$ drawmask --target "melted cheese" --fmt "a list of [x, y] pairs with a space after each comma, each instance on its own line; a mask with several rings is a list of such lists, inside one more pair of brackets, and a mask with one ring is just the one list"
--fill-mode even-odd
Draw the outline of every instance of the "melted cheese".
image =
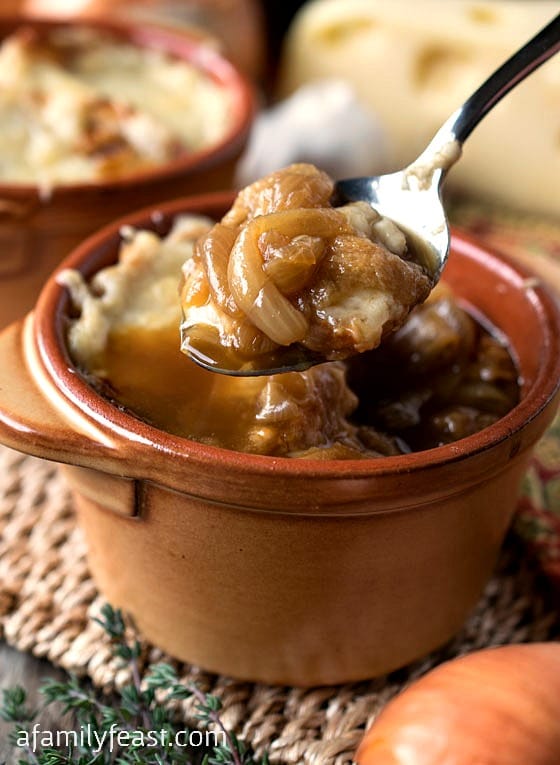
[[186, 151], [195, 151], [219, 141], [229, 125], [230, 100], [223, 88], [190, 64], [159, 51], [137, 47], [85, 28], [55, 30], [45, 40], [29, 29], [22, 28], [5, 40], [0, 49], [0, 182], [36, 184], [46, 189], [55, 184], [86, 182], [127, 175], [136, 170], [169, 161]]
[[[79, 316], [70, 322], [67, 339], [71, 357], [91, 381], [94, 377], [109, 396], [145, 420], [166, 431], [217, 446], [256, 453], [295, 456], [314, 448], [326, 452], [335, 447], [335, 455], [359, 457], [377, 454], [362, 444], [358, 437], [358, 429], [346, 419], [357, 406], [357, 399], [346, 384], [344, 367], [339, 363], [324, 364], [304, 372], [253, 378], [229, 377], [205, 371], [180, 352], [178, 283], [183, 262], [192, 256], [194, 241], [209, 229], [213, 222], [201, 217], [185, 216], [177, 220], [170, 234], [164, 240], [148, 231], [125, 230], [118, 263], [98, 272], [89, 284], [77, 271], [65, 270], [58, 277], [59, 283], [66, 286]], [[392, 448], [388, 439], [385, 448]]]

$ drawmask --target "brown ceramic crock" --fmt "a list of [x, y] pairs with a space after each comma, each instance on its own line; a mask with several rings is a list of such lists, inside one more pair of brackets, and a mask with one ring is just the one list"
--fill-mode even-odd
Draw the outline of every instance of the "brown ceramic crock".
[[[51, 272], [85, 237], [117, 217], [143, 206], [189, 193], [231, 187], [236, 161], [246, 142], [254, 110], [253, 90], [244, 77], [220, 54], [206, 45], [199, 35], [188, 31], [115, 20], [87, 19], [87, 25], [118, 35], [124, 40], [143, 47], [157, 48], [193, 64], [224, 87], [232, 100], [231, 123], [222, 140], [199, 151], [187, 153], [172, 162], [110, 181], [55, 186], [48, 195], [42, 194], [37, 186], [0, 182], [0, 328], [23, 315], [33, 307], [42, 286]], [[42, 30], [73, 24], [70, 20], [63, 21], [16, 18], [0, 18], [0, 41], [22, 25]]]
[[259, 0], [116, 0], [39, 0], [19, 0], [19, 10], [29, 16], [66, 17], [78, 15], [82, 18], [108, 17], [135, 18], [144, 21], [153, 21], [185, 26], [211, 37], [214, 42], [219, 40], [224, 47], [226, 55], [248, 76], [256, 80], [262, 76], [265, 59], [265, 47], [264, 10]]
[[[509, 340], [522, 377], [521, 402], [496, 424], [455, 444], [403, 456], [357, 461], [294, 460], [237, 453], [171, 436], [123, 412], [95, 392], [74, 369], [64, 346], [69, 297], [53, 276], [44, 289], [34, 313], [0, 335], [0, 440], [11, 447], [63, 463], [87, 540], [91, 570], [106, 599], [132, 613], [143, 635], [175, 656], [239, 678], [305, 686], [366, 678], [397, 668], [441, 645], [458, 630], [488, 578], [514, 510], [519, 484], [533, 445], [552, 418], [557, 401], [560, 372], [560, 317], [552, 297], [520, 268], [456, 234], [445, 278], [465, 303], [488, 318]], [[221, 216], [232, 196], [211, 195], [175, 202], [130, 216], [90, 238], [63, 263], [89, 276], [115, 260], [122, 222], [166, 232], [174, 214], [185, 211]]]

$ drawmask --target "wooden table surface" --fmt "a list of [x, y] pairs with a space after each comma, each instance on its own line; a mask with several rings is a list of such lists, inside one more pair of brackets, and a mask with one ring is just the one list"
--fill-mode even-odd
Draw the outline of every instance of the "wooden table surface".
[[[41, 701], [39, 689], [45, 679], [52, 678], [63, 680], [67, 677], [66, 673], [55, 667], [46, 660], [40, 660], [30, 655], [19, 652], [0, 641], [0, 695], [2, 689], [20, 685], [27, 691], [29, 704], [31, 708]], [[62, 715], [62, 708], [52, 705], [36, 718], [42, 731], [71, 731], [75, 729], [71, 714]], [[9, 735], [14, 726], [0, 720], [0, 765], [17, 765], [23, 755], [22, 750], [9, 742]], [[208, 750], [204, 747], [199, 747], [194, 751], [190, 751], [192, 765], [199, 765]]]
[[[27, 692], [30, 705], [36, 705], [39, 700], [38, 689], [45, 678], [51, 678], [64, 679], [66, 674], [46, 661], [38, 659], [30, 655], [19, 652], [0, 641], [0, 689], [21, 685]], [[22, 757], [22, 751], [10, 743], [9, 736], [12, 726], [0, 720], [0, 764], [17, 765], [18, 759]], [[52, 731], [73, 729], [71, 717], [62, 715], [61, 711], [51, 707], [37, 718], [42, 730], [48, 730]]]

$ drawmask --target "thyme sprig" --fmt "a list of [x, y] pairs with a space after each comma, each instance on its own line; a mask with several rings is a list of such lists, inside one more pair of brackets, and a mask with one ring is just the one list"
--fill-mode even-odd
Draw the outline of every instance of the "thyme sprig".
[[[149, 664], [143, 669], [141, 644], [121, 612], [107, 604], [102, 608], [100, 617], [96, 620], [110, 637], [114, 656], [129, 668], [131, 680], [108, 698], [88, 683], [71, 674], [66, 681], [47, 679], [40, 688], [41, 703], [36, 709], [29, 706], [25, 690], [18, 686], [3, 691], [0, 706], [0, 718], [14, 725], [9, 739], [22, 752], [17, 765], [160, 765], [268, 765], [268, 756], [256, 760], [248, 746], [226, 727], [221, 717], [221, 702], [218, 697], [204, 692], [193, 683], [183, 684], [173, 666], [163, 662]], [[52, 733], [42, 730], [38, 733], [38, 719], [44, 710], [53, 704], [72, 715], [74, 732]], [[189, 728], [177, 718], [177, 702], [193, 699], [196, 720], [200, 722], [200, 728]], [[60, 735], [65, 739], [60, 745]]]

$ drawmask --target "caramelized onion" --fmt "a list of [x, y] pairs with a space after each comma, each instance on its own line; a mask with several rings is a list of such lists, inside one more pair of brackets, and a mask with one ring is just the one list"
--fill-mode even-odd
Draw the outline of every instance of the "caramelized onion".
[[[283, 349], [274, 348], [274, 358], [251, 359], [254, 369], [274, 369], [320, 360], [343, 359], [377, 346], [383, 337], [403, 324], [411, 308], [426, 298], [433, 284], [419, 263], [400, 257], [405, 236], [400, 233], [398, 255], [378, 241], [375, 226], [385, 220], [366, 203], [351, 203], [338, 209], [331, 206], [333, 182], [327, 175], [311, 165], [297, 164], [275, 172], [242, 190], [238, 195], [231, 209], [197, 247], [195, 256], [207, 276], [210, 294], [208, 308], [239, 320], [244, 317], [271, 341]], [[191, 311], [188, 301], [183, 301], [185, 322], [205, 321], [204, 311]], [[235, 338], [226, 339], [222, 344], [231, 349], [235, 346]], [[239, 363], [245, 365], [250, 360], [240, 358]], [[226, 330], [222, 328], [219, 333], [223, 339]], [[215, 358], [221, 353], [216, 347]]]
[[308, 324], [305, 318], [282, 294], [264, 272], [262, 258], [257, 244], [258, 232], [254, 231], [255, 225], [249, 224], [240, 234], [232, 250], [228, 271], [230, 289], [237, 305], [255, 325], [270, 338], [280, 345], [288, 345], [298, 341], [305, 337]]
[[237, 306], [229, 288], [227, 272], [231, 250], [237, 237], [237, 230], [217, 223], [209, 232], [195, 244], [195, 258], [199, 258], [203, 264], [211, 291], [214, 299], [221, 309], [232, 316], [239, 316], [241, 312]]
[[232, 249], [228, 269], [229, 286], [236, 304], [262, 332], [280, 345], [288, 345], [302, 340], [306, 335], [308, 324], [306, 319], [281, 292], [265, 271], [263, 257], [258, 245], [260, 236], [267, 231], [279, 231], [291, 240], [305, 231], [308, 236], [326, 238], [335, 236], [338, 231], [345, 229], [346, 223], [342, 215], [331, 209], [306, 209], [295, 211], [286, 211], [259, 216], [248, 223], [238, 236]]
[[248, 219], [278, 211], [305, 208], [327, 207], [335, 185], [329, 176], [312, 165], [299, 163], [271, 174], [244, 188], [238, 195], [231, 209], [221, 221], [228, 226], [238, 226]]
[[318, 263], [324, 254], [326, 247], [323, 239], [306, 235], [298, 236], [285, 244], [278, 246], [267, 243], [266, 233], [259, 238], [259, 247], [263, 253], [265, 259], [264, 268], [266, 273], [274, 282], [283, 294], [287, 295], [295, 293], [304, 288], [309, 282]]

